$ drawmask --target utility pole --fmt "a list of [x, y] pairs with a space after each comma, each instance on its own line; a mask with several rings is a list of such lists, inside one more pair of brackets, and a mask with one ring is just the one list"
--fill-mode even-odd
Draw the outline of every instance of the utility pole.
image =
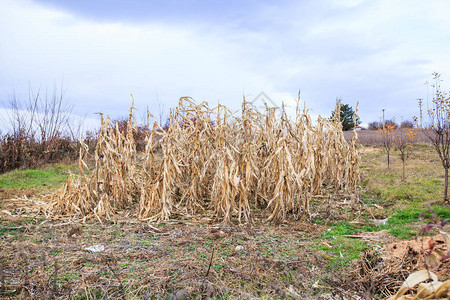
[[385, 109], [382, 109], [383, 115], [382, 119], [383, 117], [383, 130], [385, 130], [385, 113], [384, 115]]
[[422, 128], [422, 106], [423, 100], [424, 99], [420, 98], [418, 100], [420, 115], [420, 128]]

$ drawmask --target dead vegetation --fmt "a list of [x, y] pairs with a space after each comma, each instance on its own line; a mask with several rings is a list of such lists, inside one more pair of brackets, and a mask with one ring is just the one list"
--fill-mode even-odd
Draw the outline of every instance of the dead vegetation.
[[[290, 214], [297, 218], [310, 216], [309, 206], [311, 199], [327, 190], [354, 194], [359, 176], [360, 157], [357, 149], [355, 132], [351, 142], [345, 142], [339, 118], [330, 120], [319, 117], [317, 124], [313, 124], [306, 110], [298, 107], [296, 117], [291, 121], [283, 109], [281, 118], [276, 117], [277, 108], [266, 108], [265, 113], [260, 113], [244, 100], [240, 116], [235, 116], [223, 104], [211, 109], [205, 101], [197, 106], [191, 98], [180, 98], [179, 105], [170, 113], [170, 126], [165, 130], [155, 123], [147, 139], [147, 144], [142, 157], [138, 160], [132, 133], [136, 126], [131, 106], [126, 134], [117, 127], [111, 127], [109, 117], [103, 118], [95, 154], [95, 165], [91, 176], [85, 175], [87, 146], [83, 144], [80, 153], [80, 175], [71, 176], [65, 185], [51, 197], [51, 203], [47, 210], [48, 215], [54, 214], [109, 219], [116, 210], [129, 206], [137, 206], [139, 219], [152, 221], [167, 220], [174, 214], [192, 215], [209, 212], [216, 221], [229, 222], [233, 220], [246, 223], [252, 220], [255, 210], [262, 210], [270, 221], [281, 222]], [[162, 158], [156, 161], [154, 151], [159, 144], [162, 149]], [[339, 116], [339, 103], [335, 115]]]
[[[203, 299], [208, 296], [217, 299], [251, 299], [267, 297], [271, 298], [312, 299], [327, 294], [323, 299], [330, 299], [330, 287], [322, 284], [319, 280], [331, 272], [324, 269], [329, 261], [319, 255], [307, 245], [320, 234], [322, 227], [315, 225], [306, 226], [295, 222], [282, 226], [259, 225], [255, 226], [210, 226], [198, 223], [170, 222], [156, 227], [137, 221], [130, 221], [128, 217], [121, 215], [116, 224], [93, 222], [82, 224], [49, 222], [32, 224], [26, 219], [20, 219], [25, 223], [18, 226], [3, 226], [5, 239], [0, 241], [0, 276], [3, 281], [0, 286], [0, 293], [4, 296], [14, 298], [49, 299], [53, 298], [76, 299], [124, 299], [163, 299], [170, 293], [184, 289], [194, 299]], [[85, 249], [96, 244], [106, 245], [104, 251], [93, 253]], [[353, 296], [355, 291], [342, 291]]]
[[[390, 243], [384, 247], [383, 251], [378, 251], [371, 249], [364, 253], [350, 273], [350, 276], [353, 280], [353, 285], [349, 285], [348, 288], [360, 290], [364, 290], [372, 294], [381, 296], [385, 299], [448, 299], [447, 292], [449, 292], [450, 282], [448, 279], [450, 272], [450, 266], [448, 258], [444, 258], [436, 259], [435, 263], [431, 264], [428, 259], [431, 245], [440, 253], [447, 253], [448, 249], [446, 242], [446, 232], [433, 237], [427, 236], [417, 237], [412, 240], [407, 240]], [[417, 287], [417, 284], [428, 279], [432, 279], [434, 287], [429, 288], [429, 284]], [[420, 274], [421, 280], [412, 284], [411, 279], [413, 274]], [[433, 294], [442, 283], [437, 281], [438, 277], [446, 282], [442, 286], [439, 293]], [[410, 295], [402, 296], [409, 290], [417, 291], [415, 296]]]

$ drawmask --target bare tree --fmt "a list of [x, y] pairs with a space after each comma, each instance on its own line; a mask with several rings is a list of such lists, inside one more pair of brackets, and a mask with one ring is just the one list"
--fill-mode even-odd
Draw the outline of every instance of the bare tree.
[[406, 129], [401, 126], [397, 133], [394, 137], [394, 144], [395, 148], [398, 152], [399, 157], [402, 162], [402, 180], [405, 180], [405, 172], [406, 160], [411, 156], [413, 149], [413, 144], [415, 143], [416, 129], [414, 128], [410, 128]]
[[9, 134], [16, 136], [20, 133], [25, 134], [29, 134], [30, 130], [30, 122], [32, 123], [33, 118], [29, 118], [23, 113], [26, 109], [25, 107], [25, 103], [21, 102], [17, 97], [14, 91], [13, 94], [9, 97], [8, 101], [2, 101], [2, 105], [6, 111], [5, 113], [7, 118], [1, 120], [2, 125], [6, 130]]
[[55, 87], [50, 95], [46, 90], [44, 97], [39, 89], [35, 93], [29, 86], [29, 93], [27, 101], [20, 100], [14, 93], [7, 102], [2, 103], [5, 108], [9, 111], [8, 118], [3, 124], [12, 135], [22, 134], [25, 136], [38, 139], [42, 142], [48, 142], [63, 134], [72, 134], [76, 131], [71, 127], [70, 117], [73, 109], [73, 105], [69, 104], [64, 98], [63, 86], [61, 84], [60, 91]]
[[163, 123], [165, 119], [164, 118], [166, 114], [166, 111], [164, 103], [163, 105], [158, 99], [157, 103], [158, 113], [159, 125], [161, 126], [165, 125]]
[[440, 74], [434, 72], [433, 74], [434, 84], [432, 85], [434, 92], [432, 103], [432, 108], [427, 111], [430, 118], [431, 124], [430, 129], [432, 130], [423, 129], [424, 134], [429, 138], [437, 153], [440, 159], [445, 172], [444, 181], [444, 202], [448, 204], [448, 176], [450, 165], [450, 96], [447, 92], [442, 91], [440, 83], [441, 81]]
[[395, 122], [391, 121], [387, 120], [389, 121], [386, 121], [383, 127], [379, 128], [377, 134], [382, 138], [383, 142], [383, 147], [387, 155], [387, 167], [389, 170], [390, 166], [390, 153], [394, 145], [394, 137], [393, 133], [397, 126]]

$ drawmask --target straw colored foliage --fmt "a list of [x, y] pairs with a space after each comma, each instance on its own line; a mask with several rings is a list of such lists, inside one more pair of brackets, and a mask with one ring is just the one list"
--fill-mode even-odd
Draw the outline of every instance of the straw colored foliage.
[[[235, 116], [223, 104], [211, 109], [205, 101], [197, 106], [191, 98], [180, 98], [179, 105], [171, 111], [169, 127], [164, 130], [155, 122], [148, 135], [145, 151], [138, 158], [132, 133], [136, 126], [131, 106], [126, 134], [113, 127], [109, 118], [103, 118], [95, 155], [95, 165], [90, 176], [85, 175], [87, 147], [84, 143], [80, 151], [79, 176], [72, 175], [63, 187], [52, 195], [48, 213], [85, 217], [110, 218], [117, 209], [134, 206], [140, 219], [152, 221], [167, 220], [172, 215], [212, 214], [216, 221], [228, 222], [235, 220], [242, 222], [251, 222], [256, 211], [261, 212], [274, 222], [283, 221], [289, 213], [295, 217], [309, 216], [309, 207], [312, 197], [327, 191], [355, 194], [359, 173], [360, 158], [356, 144], [356, 131], [351, 142], [345, 141], [339, 118], [330, 120], [319, 117], [317, 123], [313, 124], [306, 110], [297, 108], [295, 119], [290, 120], [282, 108], [280, 117], [276, 118], [277, 108], [266, 107], [265, 113], [259, 113], [244, 99], [240, 116]], [[156, 157], [156, 146], [162, 147], [162, 157]], [[339, 117], [339, 103], [334, 115]]]

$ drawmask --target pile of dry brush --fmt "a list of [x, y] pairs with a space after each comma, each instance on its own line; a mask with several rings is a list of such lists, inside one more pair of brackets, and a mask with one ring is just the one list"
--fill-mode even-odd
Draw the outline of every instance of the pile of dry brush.
[[[139, 219], [151, 221], [166, 220], [173, 214], [193, 215], [207, 212], [212, 213], [215, 219], [227, 222], [236, 219], [240, 222], [250, 222], [255, 211], [264, 211], [270, 221], [278, 222], [284, 220], [289, 213], [296, 217], [308, 216], [310, 200], [327, 189], [337, 192], [355, 193], [359, 174], [360, 157], [356, 145], [356, 131], [351, 142], [345, 141], [339, 119], [328, 120], [320, 117], [314, 126], [306, 110], [297, 108], [295, 120], [289, 120], [283, 108], [281, 117], [276, 118], [277, 108], [267, 108], [262, 115], [244, 100], [241, 115], [237, 118], [223, 104], [211, 109], [206, 102], [196, 105], [191, 98], [180, 98], [179, 106], [170, 113], [170, 126], [165, 131], [155, 122], [148, 136], [145, 151], [137, 155], [133, 134], [136, 124], [131, 106], [126, 132], [112, 125], [109, 117], [103, 118], [95, 153], [95, 165], [90, 176], [85, 173], [87, 166], [85, 162], [88, 151], [86, 144], [82, 144], [79, 162], [79, 176], [71, 175], [63, 187], [52, 195], [47, 213], [85, 217], [110, 218], [116, 210], [137, 205]], [[162, 148], [162, 157], [155, 157], [156, 147]], [[340, 116], [338, 103], [334, 116]]]

